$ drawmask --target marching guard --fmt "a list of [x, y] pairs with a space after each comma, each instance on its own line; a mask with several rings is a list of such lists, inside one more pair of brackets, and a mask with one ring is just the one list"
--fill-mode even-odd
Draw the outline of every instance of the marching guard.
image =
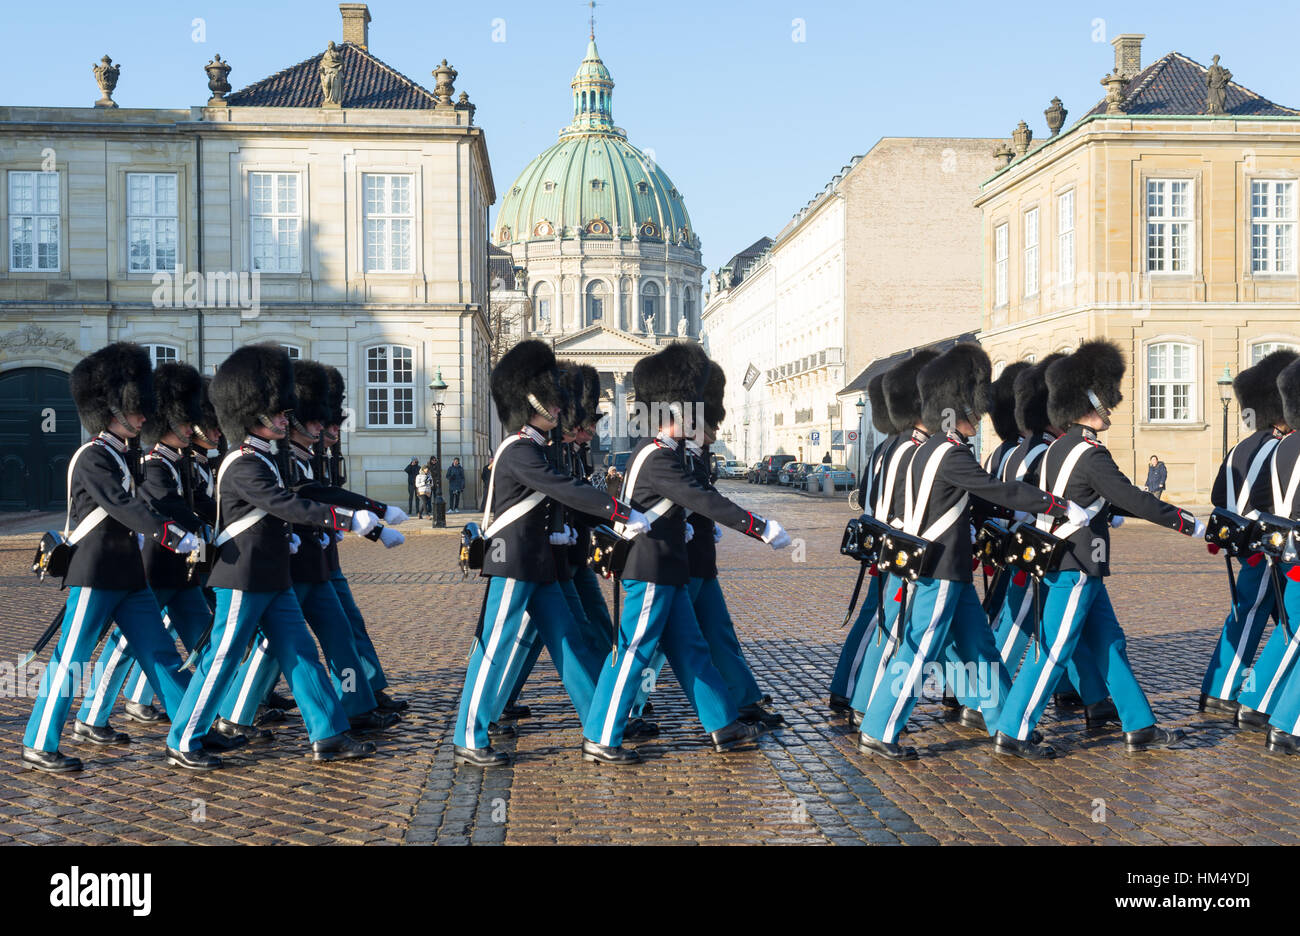
[[1124, 732], [1126, 750], [1132, 752], [1174, 744], [1183, 733], [1159, 726], [1128, 662], [1125, 639], [1103, 582], [1109, 571], [1110, 513], [1139, 517], [1189, 536], [1202, 536], [1205, 526], [1190, 513], [1139, 489], [1122, 474], [1097, 434], [1110, 426], [1110, 413], [1122, 400], [1121, 383], [1126, 367], [1118, 346], [1100, 338], [1083, 342], [1075, 352], [1051, 364], [1047, 369], [1049, 423], [1067, 429], [1043, 455], [1039, 483], [1045, 495], [1087, 505], [1081, 518], [1072, 513], [1061, 526], [1040, 510], [1038, 527], [1063, 541], [1057, 569], [1044, 573], [1045, 599], [1041, 625], [1044, 654], [1024, 660], [996, 724], [995, 751], [1027, 758], [1054, 758], [1055, 749], [1034, 739], [1033, 732], [1068, 659], [1079, 652], [1098, 668], [1117, 709]]

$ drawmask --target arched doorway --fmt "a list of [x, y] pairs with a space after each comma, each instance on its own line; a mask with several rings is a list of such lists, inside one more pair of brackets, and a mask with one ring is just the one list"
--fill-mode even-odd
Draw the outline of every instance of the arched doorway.
[[81, 429], [76, 409], [70, 394], [68, 374], [51, 368], [29, 367], [0, 374], [0, 510], [63, 510], [65, 506], [66, 473], [69, 459], [81, 441]]

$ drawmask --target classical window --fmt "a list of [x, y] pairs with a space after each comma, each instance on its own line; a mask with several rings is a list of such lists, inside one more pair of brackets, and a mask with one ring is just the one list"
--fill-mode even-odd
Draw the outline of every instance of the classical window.
[[127, 197], [128, 270], [134, 272], [175, 271], [177, 260], [178, 220], [177, 211], [177, 176], [173, 173], [127, 173]]
[[606, 282], [597, 280], [588, 284], [586, 290], [587, 324], [593, 324], [602, 320], [608, 308], [609, 291]]
[[154, 368], [161, 364], [179, 362], [179, 351], [177, 347], [163, 344], [146, 344], [145, 347], [148, 352], [151, 363]]
[[365, 268], [367, 272], [410, 272], [412, 268], [413, 199], [412, 194], [413, 181], [411, 175], [383, 174], [363, 174]]
[[543, 187], [545, 192], [553, 192], [555, 188], [555, 182], [547, 180], [549, 181], [545, 181]]
[[534, 329], [543, 333], [550, 330], [552, 307], [552, 289], [550, 284], [544, 282], [538, 284], [534, 291], [534, 308], [535, 316]]
[[695, 297], [692, 289], [688, 288], [684, 291], [683, 298], [683, 317], [688, 324], [688, 328], [695, 326]]
[[647, 281], [642, 285], [641, 294], [641, 318], [643, 323], [649, 320], [649, 331], [655, 331], [658, 322], [660, 305], [660, 291], [658, 285], [652, 281]]
[[636, 187], [639, 194], [646, 194], [648, 191], [648, 184], [643, 180], [636, 182]]
[[1253, 273], [1295, 273], [1295, 243], [1296, 214], [1295, 181], [1253, 180], [1251, 184], [1251, 268]]
[[509, 242], [511, 235], [511, 230], [509, 226], [504, 226], [501, 230], [499, 237], [499, 242]]
[[1023, 263], [1024, 267], [1024, 293], [1025, 297], [1037, 295], [1039, 287], [1039, 215], [1037, 207], [1024, 213]]
[[1250, 345], [1250, 365], [1253, 366], [1261, 361], [1265, 357], [1277, 350], [1288, 350], [1300, 352], [1300, 344], [1282, 341], [1263, 341]]
[[1070, 284], [1074, 282], [1075, 274], [1074, 213], [1074, 191], [1070, 190], [1059, 195], [1057, 199], [1057, 224], [1059, 281], [1063, 284]]
[[390, 427], [415, 426], [413, 348], [399, 345], [379, 345], [367, 349], [366, 360], [367, 425], [371, 427]]
[[641, 224], [638, 230], [641, 237], [650, 238], [658, 238], [660, 235], [659, 228], [654, 222], [646, 221]]
[[291, 360], [296, 360], [301, 358], [301, 348], [295, 345], [282, 343], [280, 347], [286, 351]]
[[1171, 273], [1190, 272], [1192, 251], [1192, 180], [1177, 180], [1149, 179], [1147, 183], [1146, 268], [1148, 272]]
[[607, 222], [602, 219], [596, 219], [589, 222], [586, 229], [587, 233], [597, 235], [606, 235], [610, 234], [610, 228]]
[[1195, 347], [1190, 344], [1170, 341], [1150, 344], [1147, 349], [1147, 419], [1151, 422], [1191, 422], [1194, 417], [1195, 383]]
[[1006, 360], [999, 360], [993, 363], [991, 377], [993, 380], [997, 380], [1001, 375], [1006, 365]]
[[10, 251], [10, 270], [14, 272], [57, 272], [60, 268], [60, 185], [58, 172], [10, 171], [8, 175], [9, 187]]
[[995, 306], [1002, 306], [1007, 304], [1008, 298], [1008, 249], [1009, 227], [1006, 223], [996, 226], [994, 233], [995, 257]]
[[250, 172], [249, 176], [252, 259], [253, 270], [258, 272], [289, 273], [301, 272], [301, 218], [298, 174], [283, 172]]
[[539, 237], [545, 237], [553, 235], [553, 228], [549, 221], [543, 220], [536, 223], [533, 230], [533, 235]]

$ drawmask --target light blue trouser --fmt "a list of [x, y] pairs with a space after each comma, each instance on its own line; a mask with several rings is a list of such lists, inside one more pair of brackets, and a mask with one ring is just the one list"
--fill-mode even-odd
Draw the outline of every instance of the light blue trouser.
[[351, 625], [355, 645], [364, 667], [365, 677], [374, 693], [384, 691], [389, 684], [384, 673], [374, 646], [368, 633], [364, 619], [351, 591], [346, 578], [340, 569], [336, 569], [331, 572], [329, 581], [335, 589], [342, 607]]
[[[1277, 701], [1267, 703], [1273, 706], [1270, 712], [1270, 725], [1293, 735], [1300, 734], [1300, 669], [1294, 665], [1297, 647], [1300, 643], [1300, 637], [1290, 640], [1275, 671], [1283, 676], [1274, 692]], [[1300, 566], [1294, 566], [1284, 572], [1291, 572], [1297, 576], [1296, 580], [1285, 578], [1284, 598], [1289, 623], [1294, 635], [1297, 624], [1300, 620]], [[1275, 628], [1275, 635], [1283, 630], [1280, 625]]]
[[922, 577], [914, 587], [896, 656], [882, 664], [883, 679], [865, 711], [861, 729], [863, 734], [886, 742], [895, 743], [922, 691], [923, 679], [937, 668], [926, 665], [941, 658], [947, 666], [944, 678], [962, 704], [982, 712], [989, 727], [997, 721], [1012, 682], [997, 652], [987, 618], [973, 583]]
[[215, 719], [220, 706], [234, 681], [246, 648], [260, 631], [269, 641], [269, 647], [290, 685], [312, 743], [329, 738], [349, 730], [349, 721], [320, 660], [293, 590], [250, 592], [218, 587], [213, 631], [178, 711], [172, 714], [172, 724], [168, 737], [168, 747], [185, 752], [195, 750]]
[[[1255, 710], [1271, 715], [1280, 701], [1283, 687], [1294, 681], [1293, 674], [1298, 671], [1295, 663], [1300, 654], [1300, 636], [1289, 640], [1279, 623], [1273, 630], [1240, 693], [1238, 699], [1241, 704]], [[1280, 568], [1284, 583], [1284, 602], [1293, 635], [1300, 624], [1300, 583], [1290, 578], [1300, 566], [1293, 563]]]
[[833, 695], [849, 699], [853, 698], [864, 659], [870, 645], [874, 643], [877, 626], [877, 610], [879, 606], [878, 575], [870, 574], [864, 578], [860, 610], [846, 638], [832, 678], [829, 691]]
[[1268, 564], [1261, 554], [1255, 554], [1253, 564], [1248, 560], [1240, 563], [1236, 581], [1236, 601], [1230, 609], [1202, 683], [1201, 692], [1208, 696], [1228, 700], [1234, 699], [1241, 690], [1246, 670], [1250, 667], [1269, 617], [1273, 613], [1276, 603]]
[[1140, 730], [1156, 723], [1154, 714], [1136, 679], [1126, 653], [1126, 640], [1115, 614], [1102, 578], [1070, 570], [1048, 573], [1044, 578], [1043, 643], [1047, 651], [1036, 661], [1030, 656], [1023, 662], [996, 728], [1012, 738], [1027, 740], [1036, 725], [1068, 661], [1080, 645], [1098, 669], [1119, 714], [1125, 732]]
[[[513, 647], [507, 663], [509, 674], [505, 683], [513, 688], [506, 701], [506, 706], [515, 705], [529, 676], [533, 670], [546, 643], [537, 637], [537, 628], [528, 628], [526, 635], [527, 644]], [[560, 580], [558, 584], [571, 614], [578, 638], [587, 644], [588, 653], [593, 659], [599, 657], [607, 641], [597, 636], [585, 612], [585, 607], [572, 580]]]
[[182, 705], [189, 674], [180, 672], [182, 661], [162, 625], [155, 597], [148, 588], [129, 591], [74, 586], [69, 591], [57, 645], [40, 683], [37, 697], [24, 736], [26, 746], [49, 752], [57, 751], [61, 733], [71, 709], [74, 694], [80, 687], [83, 670], [109, 621], [114, 619], [126, 639], [131, 652], [162, 699], [168, 714], [176, 713]]
[[715, 732], [735, 721], [737, 714], [724, 681], [711, 661], [709, 649], [696, 620], [687, 586], [664, 585], [624, 579], [625, 596], [617, 651], [606, 659], [599, 672], [599, 680], [584, 728], [584, 738], [608, 746], [620, 746], [638, 682], [653, 676], [654, 671], [649, 666], [656, 649], [662, 644], [666, 657], [706, 731]]
[[[328, 667], [333, 685], [349, 718], [374, 710], [377, 704], [369, 683], [364, 676], [364, 667], [353, 640], [353, 632], [331, 582], [318, 583], [294, 583], [293, 591], [309, 628], [316, 636]], [[241, 725], [253, 725], [258, 708], [280, 676], [281, 669], [269, 648], [267, 639], [262, 637], [238, 673], [220, 708], [223, 718]]]
[[476, 640], [470, 656], [455, 729], [454, 744], [477, 750], [490, 746], [488, 728], [502, 713], [518, 670], [532, 645], [534, 630], [538, 632], [581, 719], [585, 716], [591, 705], [599, 660], [578, 634], [565, 596], [556, 582], [540, 583], [496, 576], [490, 577], [481, 636]]
[[598, 637], [598, 645], [603, 647], [614, 643], [616, 635], [615, 630], [600, 582], [599, 576], [587, 565], [576, 570], [573, 580], [573, 584], [581, 601], [584, 612], [592, 627], [591, 634]]
[[[1026, 573], [1018, 572], [1008, 585], [995, 627], [995, 641], [1004, 664], [1013, 675], [1017, 672], [1025, 653], [1033, 626], [1033, 592]], [[1086, 647], [1079, 645], [1066, 665], [1054, 691], [1064, 692], [1073, 688], [1087, 705], [1106, 699], [1106, 689], [1097, 667], [1086, 660]], [[1041, 644], [1036, 648], [1040, 658], [1043, 651]], [[1043, 592], [1040, 586], [1040, 601]]]
[[[854, 710], [861, 713], [866, 711], [884, 679], [885, 671], [882, 663], [892, 652], [896, 642], [893, 634], [900, 606], [896, 599], [901, 585], [901, 580], [893, 576], [886, 575], [883, 585], [885, 629], [889, 632], [887, 636], [881, 632], [875, 612], [871, 616], [865, 635], [866, 642], [851, 696], [851, 705]], [[872, 592], [876, 590], [873, 582]]]
[[[131, 688], [128, 698], [139, 703], [147, 695], [152, 699], [152, 692], [147, 679], [131, 654], [129, 644], [116, 627], [106, 644], [94, 671], [92, 681], [78, 715], [78, 720], [90, 725], [102, 727], [107, 725], [118, 694], [126, 685]], [[198, 585], [181, 589], [157, 589], [153, 591], [167, 635], [173, 639], [178, 635], [187, 651], [193, 648], [210, 621], [212, 613]]]

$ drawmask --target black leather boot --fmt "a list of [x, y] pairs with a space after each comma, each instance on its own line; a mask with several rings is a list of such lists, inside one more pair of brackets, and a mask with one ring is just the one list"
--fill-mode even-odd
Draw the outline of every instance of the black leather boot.
[[150, 704], [137, 703], [132, 701], [127, 701], [124, 706], [125, 716], [132, 720], [144, 724], [154, 724], [168, 720], [166, 714]]
[[761, 724], [769, 730], [779, 729], [786, 726], [786, 721], [783, 716], [778, 713], [770, 711], [760, 704], [754, 703], [738, 708], [738, 719], [747, 723], [756, 723]]
[[82, 764], [81, 759], [65, 755], [58, 751], [48, 752], [24, 746], [22, 752], [21, 762], [25, 769], [33, 769], [53, 773], [62, 773], [73, 772], [82, 770]]
[[1053, 694], [1053, 701], [1058, 709], [1065, 710], [1072, 709], [1076, 709], [1084, 706], [1084, 701], [1074, 690]]
[[214, 723], [212, 734], [215, 734], [232, 741], [240, 737], [245, 738], [248, 745], [260, 745], [270, 743], [274, 737], [273, 733], [268, 729], [251, 726], [244, 726], [219, 716]]
[[96, 744], [103, 745], [126, 745], [130, 743], [130, 737], [127, 733], [116, 730], [109, 725], [99, 726], [90, 725], [79, 720], [75, 720], [73, 732], [74, 738]]
[[982, 713], [978, 710], [965, 706], [961, 706], [958, 718], [959, 723], [966, 727], [978, 730], [982, 732], [987, 732], [987, 728], [985, 719]]
[[1040, 740], [1035, 741], [1032, 735], [1030, 740], [1019, 740], [999, 731], [996, 735], [994, 741], [994, 749], [996, 753], [1014, 756], [1032, 760], [1043, 759], [1053, 759], [1056, 755], [1056, 751], [1052, 746], [1042, 743], [1041, 736], [1034, 732]]
[[188, 752], [184, 752], [168, 747], [166, 758], [168, 764], [188, 770], [205, 772], [220, 769], [223, 761], [217, 756], [200, 749]]
[[287, 716], [285, 710], [267, 707], [262, 707], [255, 717], [255, 724], [260, 725], [281, 723], [287, 721]]
[[528, 705], [521, 704], [507, 705], [501, 715], [501, 720], [516, 720], [531, 717], [532, 713]]
[[249, 744], [249, 739], [243, 734], [227, 737], [214, 730], [199, 738], [204, 750], [220, 754], [241, 748]]
[[642, 758], [637, 751], [620, 747], [611, 747], [584, 739], [582, 749], [582, 757], [584, 761], [622, 766], [641, 762]]
[[1234, 717], [1234, 722], [1239, 729], [1266, 730], [1269, 726], [1269, 715], [1244, 705], [1240, 705]]
[[1119, 715], [1113, 701], [1108, 698], [1096, 703], [1084, 706], [1085, 726], [1090, 729], [1096, 729], [1104, 727], [1108, 722], [1120, 722]]
[[268, 694], [265, 704], [269, 707], [286, 711], [298, 708], [296, 701], [291, 698], [285, 697], [273, 691]]
[[1234, 715], [1239, 707], [1239, 703], [1234, 700], [1215, 697], [1202, 693], [1199, 698], [1198, 707], [1199, 711], [1216, 714]]
[[852, 709], [851, 700], [843, 696], [831, 692], [829, 699], [829, 707], [833, 716], [843, 717], [847, 718]]
[[1186, 733], [1179, 729], [1168, 729], [1157, 725], [1153, 725], [1137, 731], [1124, 732], [1125, 750], [1131, 753], [1145, 751], [1152, 748], [1166, 748], [1183, 739]]
[[466, 748], [456, 745], [454, 749], [454, 760], [457, 765], [465, 764], [484, 768], [509, 766], [511, 757], [505, 752], [496, 750], [490, 747], [479, 749]]
[[624, 741], [640, 741], [655, 737], [661, 733], [658, 725], [643, 718], [634, 718], [629, 720], [625, 728], [623, 737]]
[[375, 753], [376, 747], [373, 742], [356, 740], [345, 732], [313, 743], [311, 747], [314, 762], [323, 762], [350, 759], [363, 759]]
[[374, 693], [378, 708], [383, 711], [390, 712], [401, 712], [407, 710], [410, 705], [409, 701], [400, 699], [396, 699], [387, 694], [383, 689]]
[[1300, 736], [1294, 735], [1274, 727], [1269, 727], [1266, 743], [1267, 749], [1274, 752], [1292, 755], [1300, 754]]
[[901, 761], [917, 759], [918, 755], [917, 750], [913, 747], [886, 742], [859, 732], [857, 740], [857, 748], [860, 752], [883, 757], [890, 760]]
[[400, 717], [396, 712], [384, 711], [377, 708], [360, 715], [349, 718], [350, 730], [357, 733], [368, 733], [386, 730], [400, 721]]
[[738, 746], [754, 742], [767, 731], [762, 724], [750, 724], [737, 720], [723, 728], [711, 733], [711, 738], [715, 752], [721, 753], [732, 749]]
[[501, 724], [497, 722], [491, 722], [488, 729], [488, 734], [490, 738], [508, 738], [517, 736], [518, 730], [514, 724]]

